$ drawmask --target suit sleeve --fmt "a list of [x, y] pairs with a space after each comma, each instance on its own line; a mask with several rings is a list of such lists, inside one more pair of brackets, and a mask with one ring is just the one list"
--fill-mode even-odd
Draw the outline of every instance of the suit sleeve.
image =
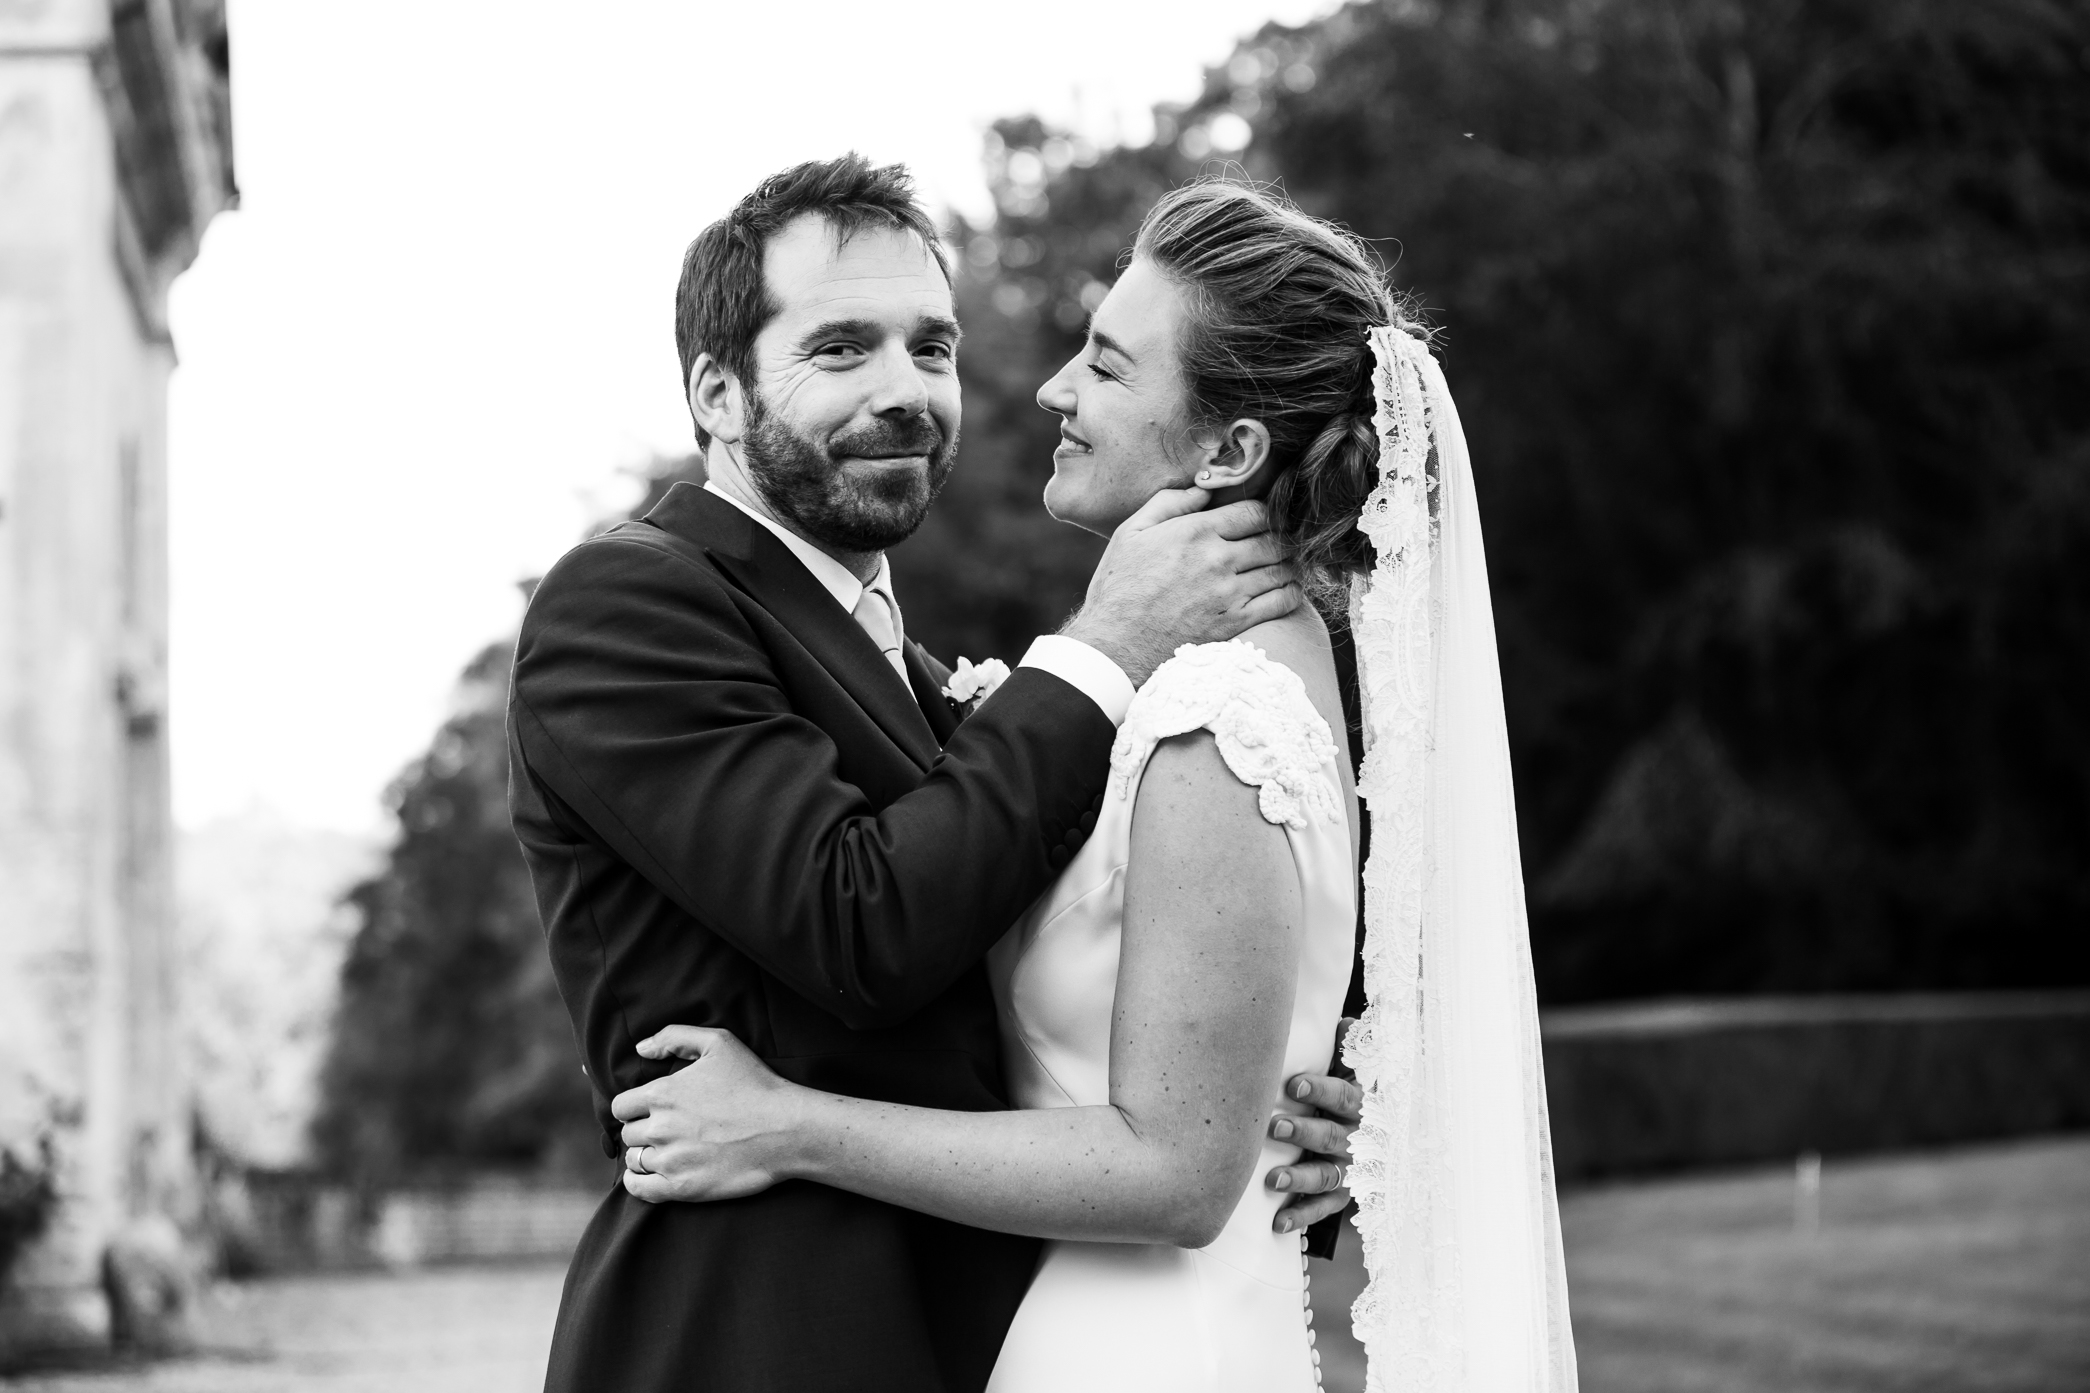
[[522, 764], [514, 776], [536, 780], [662, 893], [771, 973], [855, 1029], [894, 1025], [951, 986], [1049, 884], [1056, 872], [1053, 854], [1104, 786], [1114, 729], [1091, 700], [1049, 673], [1019, 670], [961, 727], [921, 785], [878, 811], [838, 773], [838, 754], [827, 733], [790, 709], [767, 652], [721, 579], [706, 567], [646, 542], [609, 535], [570, 552], [537, 589], [518, 645], [511, 713]]

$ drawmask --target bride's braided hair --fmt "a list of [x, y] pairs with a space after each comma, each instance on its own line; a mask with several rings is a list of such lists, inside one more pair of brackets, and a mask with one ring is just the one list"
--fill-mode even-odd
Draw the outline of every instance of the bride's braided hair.
[[1270, 434], [1273, 480], [1265, 498], [1272, 522], [1309, 591], [1333, 619], [1343, 614], [1347, 578], [1372, 566], [1371, 545], [1356, 525], [1360, 509], [1379, 479], [1370, 329], [1390, 324], [1422, 333], [1403, 298], [1391, 289], [1373, 251], [1354, 235], [1306, 214], [1276, 191], [1213, 178], [1178, 187], [1156, 203], [1143, 222], [1133, 247], [1183, 291], [1191, 309], [1179, 349], [1194, 421], [1217, 428], [1244, 416], [1260, 420]]

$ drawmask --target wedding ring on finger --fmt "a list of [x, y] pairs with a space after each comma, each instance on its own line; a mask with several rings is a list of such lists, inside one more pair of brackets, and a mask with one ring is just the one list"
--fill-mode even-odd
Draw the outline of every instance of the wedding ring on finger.
[[646, 1163], [644, 1152], [651, 1150], [649, 1146], [642, 1145], [632, 1148], [630, 1153], [632, 1168], [637, 1174], [654, 1174]]

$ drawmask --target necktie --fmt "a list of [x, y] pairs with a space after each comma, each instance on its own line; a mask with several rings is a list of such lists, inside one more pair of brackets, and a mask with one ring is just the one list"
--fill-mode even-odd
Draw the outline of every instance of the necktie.
[[852, 612], [854, 618], [877, 645], [905, 687], [911, 692], [902, 654], [902, 630], [899, 609], [890, 589], [888, 574], [881, 564], [880, 573], [862, 592]]

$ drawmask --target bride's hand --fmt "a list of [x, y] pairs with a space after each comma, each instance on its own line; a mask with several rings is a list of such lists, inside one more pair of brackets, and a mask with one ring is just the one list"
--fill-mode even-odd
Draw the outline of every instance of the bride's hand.
[[692, 1060], [677, 1072], [616, 1095], [611, 1111], [623, 1124], [624, 1188], [636, 1197], [650, 1202], [720, 1200], [756, 1194], [786, 1178], [779, 1163], [789, 1150], [791, 1104], [799, 1088], [779, 1078], [728, 1030], [678, 1025], [665, 1028], [636, 1046], [643, 1058]]

